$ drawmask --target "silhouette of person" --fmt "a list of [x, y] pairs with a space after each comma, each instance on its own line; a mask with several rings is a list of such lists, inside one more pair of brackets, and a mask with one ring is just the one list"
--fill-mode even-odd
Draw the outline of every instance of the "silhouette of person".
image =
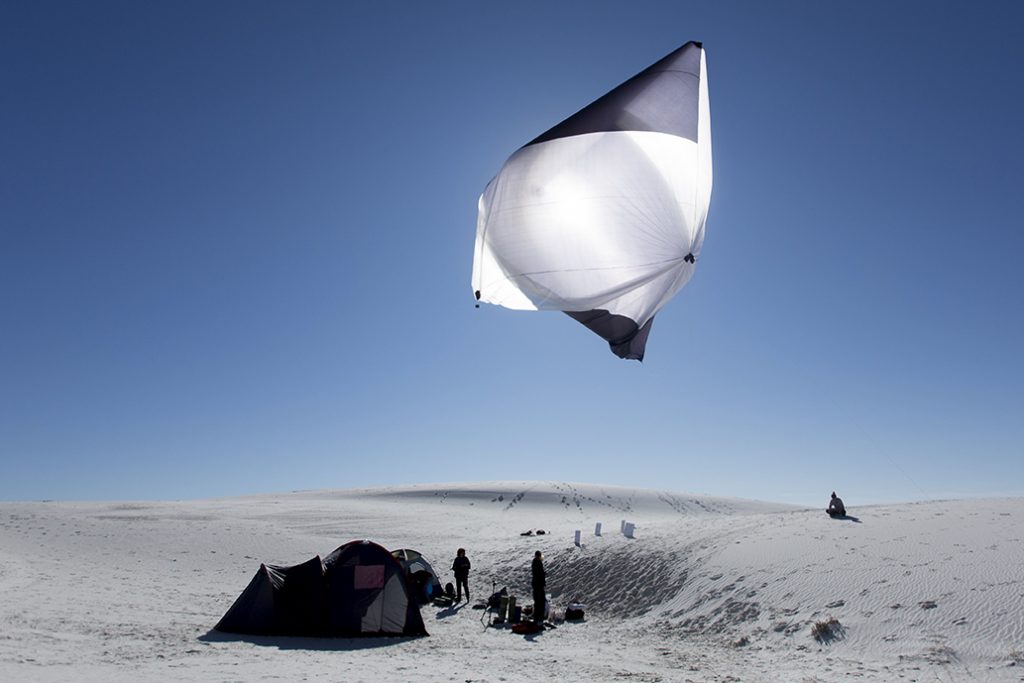
[[834, 517], [847, 515], [843, 501], [838, 497], [834, 491], [831, 493], [831, 499], [827, 511], [830, 516]]
[[456, 602], [461, 602], [463, 589], [465, 590], [466, 600], [468, 602], [470, 598], [470, 594], [468, 586], [468, 576], [471, 565], [464, 548], [459, 548], [457, 552], [457, 556], [454, 560], [452, 566], [456, 582], [457, 590], [457, 595]]
[[534, 612], [533, 616], [536, 623], [543, 624], [546, 606], [546, 575], [543, 563], [543, 554], [538, 549], [535, 553], [531, 568], [532, 578], [532, 587], [534, 603]]

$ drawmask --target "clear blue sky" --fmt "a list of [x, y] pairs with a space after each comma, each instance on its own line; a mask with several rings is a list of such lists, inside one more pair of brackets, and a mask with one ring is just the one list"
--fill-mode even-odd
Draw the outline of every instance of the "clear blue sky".
[[[298, 489], [522, 478], [632, 485], [817, 505], [835, 488], [850, 504], [957, 496], [1024, 495], [1024, 94], [1024, 2], [911, 2], [68, 2], [4, 1], [0, 2], [0, 499], [179, 499]], [[708, 57], [716, 177], [705, 246], [695, 278], [656, 318], [644, 363], [616, 359], [603, 341], [563, 315], [474, 306], [470, 281], [478, 195], [509, 153], [688, 39], [703, 41]]]

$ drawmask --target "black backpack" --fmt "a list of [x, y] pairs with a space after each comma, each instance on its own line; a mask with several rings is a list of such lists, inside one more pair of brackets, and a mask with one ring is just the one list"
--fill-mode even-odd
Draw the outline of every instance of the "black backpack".
[[502, 589], [493, 593], [488, 599], [487, 603], [489, 608], [497, 610], [500, 606], [501, 598], [508, 595], [507, 588], [503, 587]]

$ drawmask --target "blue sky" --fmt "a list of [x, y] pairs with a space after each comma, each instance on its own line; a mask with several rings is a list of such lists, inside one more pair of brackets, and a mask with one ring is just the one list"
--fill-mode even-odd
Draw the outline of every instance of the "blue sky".
[[[502, 479], [553, 479], [650, 487], [816, 505], [836, 488], [849, 504], [966, 496], [1024, 495], [1024, 287], [1021, 283], [1024, 134], [1022, 3], [622, 2], [49, 3], [6, 0], [0, 6], [0, 499], [178, 499], [300, 489]], [[657, 316], [643, 364], [615, 358], [602, 340], [561, 314], [474, 307], [470, 283], [477, 197], [509, 153], [687, 40], [703, 40], [708, 56], [716, 176], [702, 259], [693, 281]]]

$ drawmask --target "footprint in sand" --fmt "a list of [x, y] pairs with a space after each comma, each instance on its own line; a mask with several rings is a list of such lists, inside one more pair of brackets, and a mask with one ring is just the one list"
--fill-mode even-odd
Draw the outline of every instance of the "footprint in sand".
[[525, 497], [526, 493], [525, 491], [519, 493], [506, 505], [505, 509], [508, 510], [512, 509], [513, 507]]

